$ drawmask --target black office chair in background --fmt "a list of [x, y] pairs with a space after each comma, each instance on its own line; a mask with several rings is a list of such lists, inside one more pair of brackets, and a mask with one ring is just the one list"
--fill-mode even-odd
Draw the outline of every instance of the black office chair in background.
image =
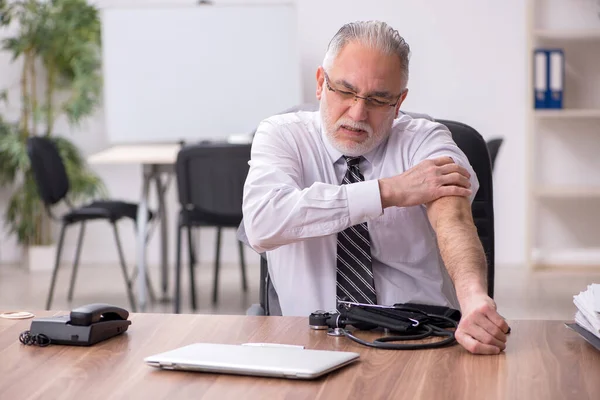
[[490, 157], [492, 167], [492, 171], [494, 170], [495, 162], [500, 148], [503, 142], [503, 138], [495, 138], [488, 141], [486, 142], [487, 146]]
[[[50, 138], [42, 137], [30, 137], [27, 143], [27, 149], [35, 182], [40, 196], [51, 218], [57, 219], [52, 213], [51, 208], [63, 200], [69, 208], [68, 212], [60, 218], [62, 223], [50, 288], [46, 304], [46, 310], [50, 309], [64, 242], [64, 238], [67, 227], [73, 224], [81, 223], [68, 295], [68, 300], [72, 302], [74, 286], [77, 276], [80, 254], [87, 221], [98, 220], [106, 220], [112, 225], [123, 275], [132, 311], [136, 310], [135, 301], [132, 290], [132, 283], [129, 277], [116, 222], [126, 217], [136, 222], [138, 208], [137, 204], [111, 200], [94, 201], [81, 207], [73, 207], [68, 200], [69, 182], [65, 167], [55, 143]], [[149, 211], [148, 220], [152, 220], [154, 215]], [[150, 286], [147, 275], [146, 282]]]
[[[472, 204], [472, 212], [475, 225], [487, 259], [488, 295], [493, 298], [494, 294], [495, 266], [494, 220], [493, 197], [492, 165], [485, 140], [475, 129], [463, 123], [447, 120], [436, 120], [448, 127], [455, 142], [468, 158], [478, 178], [480, 186]], [[277, 295], [269, 276], [266, 256], [263, 252], [261, 256], [259, 303], [252, 306], [248, 311], [248, 315], [277, 315], [281, 312], [278, 302]], [[238, 228], [238, 237], [247, 244], [243, 221]], [[414, 117], [427, 115], [408, 113]]]
[[[175, 313], [179, 313], [181, 293], [180, 287], [181, 265], [182, 229], [187, 228], [188, 239], [191, 307], [195, 311], [197, 307], [195, 289], [194, 266], [199, 257], [194, 253], [192, 239], [192, 227], [217, 227], [217, 233], [215, 255], [215, 264], [212, 301], [216, 303], [218, 299], [218, 291], [220, 260], [221, 234], [222, 228], [237, 228], [242, 220], [242, 207], [243, 187], [249, 169], [250, 151], [250, 144], [236, 145], [220, 143], [202, 142], [202, 143], [184, 146], [179, 152], [176, 164], [176, 171], [179, 201], [181, 208], [178, 219], [177, 234]], [[246, 266], [245, 264], [243, 243], [238, 242], [243, 291], [247, 292]]]

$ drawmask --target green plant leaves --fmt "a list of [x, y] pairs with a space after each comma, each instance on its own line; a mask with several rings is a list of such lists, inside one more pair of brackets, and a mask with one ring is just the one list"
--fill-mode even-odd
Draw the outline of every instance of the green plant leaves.
[[8, 0], [0, 0], [0, 26], [6, 26], [10, 24], [11, 23], [13, 11], [15, 6], [15, 2], [11, 2]]
[[[21, 89], [22, 110], [20, 125], [4, 121], [0, 116], [0, 184], [14, 183], [16, 187], [6, 211], [5, 222], [22, 244], [47, 244], [50, 240], [49, 222], [30, 170], [30, 162], [27, 154], [26, 141], [29, 136], [36, 134], [32, 127], [39, 122], [46, 127], [45, 135], [52, 136], [54, 123], [60, 114], [64, 114], [71, 125], [75, 125], [94, 112], [100, 101], [102, 82], [100, 74], [100, 60], [101, 28], [97, 9], [85, 0], [0, 0], [0, 28], [13, 24], [17, 27], [16, 34], [1, 41], [0, 46], [11, 53], [13, 60], [23, 57], [25, 61], [22, 74]], [[106, 195], [106, 190], [100, 178], [89, 169], [76, 146], [65, 137], [54, 137], [66, 170], [70, 184], [69, 199], [75, 203]], [[6, 91], [0, 91], [0, 102], [8, 100]], [[46, 90], [41, 97], [37, 91], [42, 88]], [[40, 63], [46, 71], [38, 71]]]
[[5, 215], [5, 223], [9, 229], [9, 232], [16, 235], [19, 242], [26, 245], [45, 245], [51, 242], [51, 237], [44, 237], [43, 232], [41, 228], [43, 219], [48, 218], [45, 214], [43, 203], [40, 201], [36, 186], [30, 173], [26, 174], [23, 182], [19, 184], [10, 199]]
[[5, 184], [13, 182], [17, 177], [18, 171], [28, 171], [30, 164], [26, 151], [25, 146], [18, 133], [17, 127], [5, 122], [0, 118], [0, 184]]
[[[101, 27], [98, 11], [94, 6], [87, 4], [86, 0], [29, 0], [10, 2], [4, 0], [0, 2], [0, 26], [7, 26], [12, 18], [18, 21], [19, 29], [17, 35], [4, 39], [1, 43], [3, 49], [11, 52], [13, 61], [26, 54], [32, 54], [34, 58], [41, 59], [43, 65], [49, 73], [46, 83], [47, 96], [44, 100], [51, 112], [47, 114], [50, 123], [46, 126], [52, 127], [54, 121], [59, 113], [65, 113], [70, 124], [78, 124], [83, 118], [92, 114], [100, 101], [102, 84], [100, 73], [101, 59]], [[55, 93], [60, 90], [68, 92], [67, 100], [60, 104], [55, 104]]]

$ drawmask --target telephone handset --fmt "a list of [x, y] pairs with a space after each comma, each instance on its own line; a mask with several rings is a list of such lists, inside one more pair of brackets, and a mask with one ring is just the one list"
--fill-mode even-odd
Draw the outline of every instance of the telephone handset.
[[24, 343], [30, 341], [41, 345], [54, 344], [89, 346], [127, 331], [131, 321], [127, 319], [130, 313], [126, 310], [109, 304], [96, 303], [82, 306], [71, 311], [70, 315], [42, 318], [37, 318], [32, 321], [30, 330], [25, 339], [20, 340]]
[[86, 326], [100, 322], [118, 320], [127, 320], [129, 313], [124, 309], [106, 304], [88, 304], [90, 305], [85, 305], [71, 311], [70, 316], [70, 321], [71, 325], [82, 326]]

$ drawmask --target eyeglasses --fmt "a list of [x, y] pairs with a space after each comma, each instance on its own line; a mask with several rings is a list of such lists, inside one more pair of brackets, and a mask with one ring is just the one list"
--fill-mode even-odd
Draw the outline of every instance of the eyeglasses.
[[360, 96], [356, 93], [352, 91], [346, 90], [342, 90], [331, 86], [330, 80], [326, 72], [324, 72], [326, 85], [329, 91], [335, 93], [340, 101], [349, 103], [352, 100], [356, 102], [360, 99], [364, 100], [366, 108], [369, 110], [380, 111], [384, 111], [390, 109], [387, 107], [396, 107], [401, 97], [405, 90], [403, 90], [394, 102], [390, 104], [389, 100], [383, 98], [377, 97], [365, 96], [367, 97]]

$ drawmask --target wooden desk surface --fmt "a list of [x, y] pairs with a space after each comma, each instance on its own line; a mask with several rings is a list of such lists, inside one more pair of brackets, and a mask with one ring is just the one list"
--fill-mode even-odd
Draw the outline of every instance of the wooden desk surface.
[[[390, 351], [367, 348], [354, 343], [348, 339], [330, 337], [323, 331], [309, 330], [306, 318], [151, 314], [132, 314], [128, 333], [90, 347], [51, 346], [44, 348], [21, 345], [18, 340], [19, 333], [29, 328], [31, 320], [0, 320], [0, 399], [61, 398], [105, 399], [109, 398], [142, 399], [216, 398], [220, 400], [232, 398], [357, 399], [591, 399], [600, 397], [600, 353], [559, 321], [511, 321], [512, 328], [506, 352], [497, 356], [473, 356], [459, 346], [442, 349], [414, 351]], [[251, 342], [273, 342], [302, 345], [312, 349], [329, 349], [360, 352], [360, 361], [314, 381], [308, 381], [185, 372], [162, 371], [143, 364], [144, 357], [195, 342], [238, 343]], [[37, 316], [65, 314], [41, 312]]]

